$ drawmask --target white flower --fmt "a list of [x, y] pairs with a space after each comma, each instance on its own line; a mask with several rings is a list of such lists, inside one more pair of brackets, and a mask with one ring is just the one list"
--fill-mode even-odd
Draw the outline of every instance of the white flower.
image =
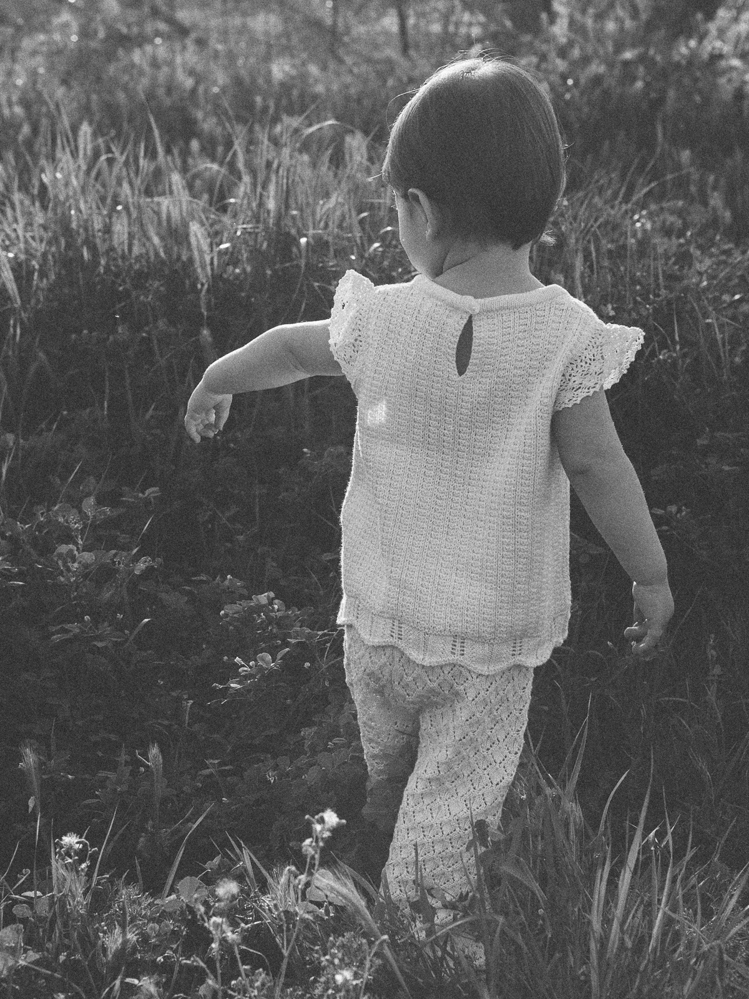
[[218, 900], [222, 902], [227, 902], [231, 901], [239, 895], [240, 891], [240, 887], [238, 883], [232, 879], [225, 878], [218, 882], [214, 889], [215, 895]]
[[73, 833], [63, 834], [59, 842], [60, 851], [72, 855], [74, 855], [80, 852], [86, 842], [83, 838]]
[[332, 831], [340, 825], [345, 824], [345, 820], [341, 820], [332, 809], [325, 809], [318, 818], [322, 818], [325, 831]]

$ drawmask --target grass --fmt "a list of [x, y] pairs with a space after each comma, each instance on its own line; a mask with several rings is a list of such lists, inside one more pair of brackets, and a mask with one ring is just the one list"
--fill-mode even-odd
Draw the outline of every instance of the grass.
[[[238, 343], [239, 326], [219, 327], [228, 297], [251, 303], [249, 331], [322, 311], [336, 277], [348, 265], [386, 281], [407, 273], [375, 181], [381, 151], [351, 130], [286, 121], [281, 128], [235, 133], [232, 151], [221, 164], [202, 163], [184, 175], [167, 152], [112, 146], [83, 129], [75, 138], [68, 130], [37, 166], [27, 189], [7, 177], [0, 198], [1, 259], [9, 334], [3, 345], [2, 425], [13, 428], [2, 480], [13, 497], [28, 441], [60, 405], [77, 409], [83, 397], [105, 423], [120, 419], [120, 438], [148, 441], [157, 422], [180, 434], [179, 410], [202, 363]], [[704, 839], [733, 818], [731, 857], [735, 864], [746, 819], [740, 793], [745, 746], [721, 719], [747, 702], [739, 672], [742, 616], [730, 599], [696, 630], [714, 634], [707, 701], [701, 691], [704, 656], [697, 647], [680, 654], [688, 685], [672, 679], [677, 660], [663, 665], [647, 720], [627, 723], [640, 737], [608, 764], [621, 769], [629, 752], [638, 775], [616, 813], [612, 842], [605, 828], [609, 803], [595, 835], [586, 827], [572, 791], [537, 782], [511, 832], [493, 843], [494, 881], [480, 911], [465, 910], [489, 944], [491, 979], [510, 996], [612, 996], [741, 994], [746, 922], [743, 878], [728, 876], [717, 855], [705, 861]], [[567, 196], [557, 221], [558, 246], [536, 249], [536, 271], [545, 279], [559, 280], [609, 319], [642, 323], [653, 333], [643, 368], [616, 393], [615, 410], [627, 417], [624, 433], [646, 471], [666, 467], [667, 478], [651, 483], [681, 593], [695, 579], [694, 558], [714, 558], [705, 497], [696, 492], [691, 510], [668, 513], [681, 428], [672, 424], [656, 439], [643, 432], [664, 397], [703, 434], [716, 426], [738, 441], [746, 402], [743, 343], [745, 251], [722, 235], [719, 206], [682, 197], [699, 186], [699, 175], [651, 181], [602, 170]], [[60, 857], [58, 848], [49, 859], [54, 880], [38, 896], [49, 900], [20, 918], [25, 937], [9, 927], [5, 978], [9, 994], [36, 973], [51, 983], [64, 954], [81, 995], [136, 987], [176, 997], [186, 976], [195, 976], [219, 995], [280, 995], [287, 977], [293, 989], [316, 948], [363, 924], [353, 982], [392, 995], [394, 964], [412, 995], [459, 994], [465, 973], [452, 946], [422, 951], [407, 925], [394, 929], [358, 904], [348, 881], [324, 922], [310, 911], [304, 889], [279, 902], [293, 875], [280, 873], [255, 895], [245, 863], [241, 926], [211, 923], [214, 897], [164, 893], [155, 897], [127, 885], [102, 878], [103, 908], [81, 917], [74, 870], [86, 875], [76, 857]], [[671, 746], [660, 736], [658, 782], [679, 789], [684, 745], [696, 780], [678, 821], [669, 820], [667, 807], [647, 799], [621, 856], [624, 817], [645, 785], [642, 761], [664, 710], [670, 719]], [[576, 647], [605, 648], [616, 616], [604, 604], [596, 574], [602, 565], [594, 547], [577, 567], [588, 623], [603, 629], [594, 637], [578, 631]], [[273, 984], [243, 959], [248, 913], [277, 935]], [[296, 388], [282, 395], [282, 413], [305, 411], [309, 439], [318, 409], [335, 403], [338, 387]], [[629, 673], [625, 667], [616, 679], [593, 688], [593, 740], [598, 748], [609, 706], [620, 706]], [[174, 335], [163, 319], [174, 273], [190, 296], [190, 323]], [[163, 858], [183, 826], [162, 817], [155, 791], [150, 844]], [[707, 496], [733, 484], [713, 447], [702, 460]], [[568, 678], [560, 717], [573, 725], [584, 691]], [[183, 941], [189, 916], [204, 927], [203, 944], [193, 954]], [[29, 905], [25, 882], [9, 887], [6, 907]], [[697, 830], [698, 852], [685, 827], [689, 810], [708, 826]], [[688, 648], [690, 611], [681, 596], [684, 639], [676, 648]], [[646, 817], [663, 807], [661, 833], [645, 828]], [[391, 948], [381, 967], [387, 985], [375, 986], [374, 967], [386, 949]], [[745, 521], [735, 502], [730, 520], [740, 537]], [[327, 982], [323, 951], [313, 972]], [[170, 982], [158, 969], [170, 952]], [[158, 908], [170, 899], [179, 920]], [[66, 439], [54, 422], [50, 441]], [[81, 347], [81, 311], [89, 334]], [[729, 634], [731, 667], [723, 650]], [[145, 323], [145, 346], [136, 332]]]
[[[387, 909], [358, 874], [326, 859], [357, 840], [364, 771], [331, 627], [336, 600], [337, 512], [346, 482], [353, 406], [345, 384], [322, 379], [237, 403], [224, 439], [198, 451], [184, 445], [180, 411], [206, 362], [276, 323], [323, 317], [341, 272], [352, 265], [380, 283], [409, 276], [378, 178], [383, 146], [372, 125], [385, 93], [402, 93], [425, 66], [367, 59], [366, 36], [340, 62], [276, 62], [273, 110], [262, 72], [241, 84], [261, 98], [253, 115], [227, 91], [240, 37], [234, 27], [214, 44], [119, 52], [97, 84], [78, 90], [90, 122], [67, 94], [7, 152], [0, 173], [0, 651], [6, 663], [3, 840], [20, 843], [0, 882], [0, 995], [115, 997], [458, 997], [480, 992], [449, 932], [428, 943], [411, 920]], [[747, 736], [749, 616], [744, 595], [747, 543], [747, 467], [745, 158], [726, 115], [730, 60], [744, 52], [738, 25], [721, 20], [729, 52], [707, 58], [717, 29], [705, 29], [695, 48], [644, 49], [639, 62], [649, 94], [669, 98], [634, 156], [618, 99], [635, 99], [621, 55], [640, 37], [629, 14], [617, 29], [602, 7], [573, 17], [517, 53], [547, 76], [567, 121], [573, 181], [554, 221], [556, 245], [534, 248], [534, 270], [543, 281], [560, 281], [609, 321], [644, 326], [648, 342], [631, 374], [609, 394], [622, 437], [642, 477], [669, 559], [678, 606], [668, 649], [646, 668], [622, 651], [620, 632], [630, 613], [626, 583], [578, 509], [573, 510], [574, 609], [569, 640], [538, 673], [529, 731], [532, 742], [498, 828], [476, 831], [484, 875], [454, 913], [486, 945], [489, 988], [507, 999], [744, 997], [747, 983]], [[5, 88], [4, 135], [36, 106], [23, 86]], [[599, 102], [611, 101], [609, 152], [589, 146]], [[708, 149], [719, 123], [730, 155], [719, 163]], [[311, 843], [301, 842], [304, 812], [313, 814]], [[692, 129], [687, 149], [679, 137], [679, 113]], [[270, 590], [303, 609], [278, 609]], [[333, 832], [329, 808], [348, 821]], [[703, 110], [679, 102], [699, 92]], [[135, 77], [150, 99], [135, 99]], [[184, 110], [185, 135], [172, 133]]]
[[749, 926], [748, 867], [735, 875], [720, 860], [720, 844], [707, 862], [697, 863], [692, 850], [677, 856], [671, 822], [650, 830], [646, 825], [647, 799], [629, 829], [626, 850], [617, 855], [612, 848], [608, 805], [595, 829], [585, 822], [576, 794], [585, 738], [580, 740], [572, 769], [561, 783], [546, 775], [532, 751], [526, 754], [498, 829], [479, 829], [473, 844], [483, 876], [455, 907], [454, 921], [484, 941], [487, 959], [486, 985], [467, 967], [450, 928], [425, 941], [416, 919], [392, 908], [350, 867], [326, 860], [326, 846], [340, 822], [332, 810], [311, 818], [311, 836], [303, 845], [307, 863], [301, 872], [292, 866], [267, 871], [238, 840], [207, 864], [201, 877], [169, 878], [157, 896], [102, 874], [86, 837], [69, 834], [58, 839], [43, 876], [27, 874], [14, 885], [2, 878], [3, 908], [18, 920], [0, 932], [0, 979], [5, 995], [93, 995], [254, 997], [307, 996], [454, 997], [485, 994], [516, 999], [687, 997], [744, 997], [748, 988]]
[[[262, 289], [273, 258], [282, 248], [298, 290], [304, 284], [307, 259], [314, 258], [315, 268], [336, 272], [343, 256], [363, 267], [379, 232], [384, 230], [388, 211], [376, 179], [378, 160], [364, 138], [331, 122], [306, 128], [303, 122], [286, 121], [276, 128], [239, 131], [232, 136], [232, 150], [221, 164], [200, 163], [185, 175], [157, 141], [158, 156], [148, 157], [144, 148], [122, 148], [92, 137], [90, 127], [83, 125], [76, 137], [64, 130], [57, 145], [36, 164], [22, 191], [16, 174], [7, 173], [0, 187], [0, 276], [10, 306], [9, 333], [4, 342], [0, 411], [14, 425], [29, 411], [33, 385], [46, 378], [58, 392], [62, 387], [51, 362], [61, 345], [49, 322], [63, 309], [81, 311], [91, 337], [101, 336], [100, 325], [110, 326], [110, 337], [128, 340], [124, 315], [139, 300], [144, 281], [162, 294], [170, 274], [197, 294], [195, 319], [204, 331], [199, 341], [205, 358], [216, 349], [206, 325], [218, 287], [235, 288], [239, 302], [256, 283]], [[162, 386], [174, 400], [182, 399], [187, 385], [175, 359], [178, 350], [164, 352], [153, 338], [154, 362]], [[110, 384], [112, 357], [104, 356], [103, 383]], [[334, 143], [344, 133], [339, 163], [333, 164]], [[128, 386], [130, 420], [137, 416]], [[298, 315], [280, 315], [275, 320], [296, 320]], [[107, 411], [106, 395], [96, 400]]]
[[[378, 179], [382, 151], [360, 134], [331, 122], [310, 126], [286, 119], [279, 127], [234, 131], [231, 151], [221, 163], [201, 162], [185, 174], [156, 139], [157, 155], [95, 139], [85, 124], [76, 137], [65, 129], [21, 189], [17, 174], [7, 171], [0, 186], [0, 275], [7, 301], [0, 411], [12, 425], [31, 412], [35, 386], [49, 384], [56, 398], [67, 404], [57, 362], [61, 339], [51, 327], [52, 317], [74, 311], [95, 328], [84, 329], [84, 339], [107, 337], [126, 348], [137, 309], [145, 280], [157, 312], [165, 308], [158, 300], [177, 280], [194, 298], [192, 351], [186, 344], [163, 346], [151, 330], [152, 361], [159, 386], [177, 403], [186, 391], [184, 358], [196, 353], [205, 360], [237, 343], [211, 328], [222, 299], [233, 293], [240, 303], [253, 290], [263, 297], [274, 258], [281, 254], [287, 300], [250, 317], [250, 334], [278, 321], [296, 321], [309, 307], [310, 284], [324, 292], [312, 308], [324, 309], [325, 295], [344, 266], [354, 266], [380, 277], [405, 274], [405, 264], [395, 244], [391, 215]], [[745, 255], [725, 237], [707, 245], [721, 229], [721, 203], [699, 204], [699, 172], [653, 182], [602, 170], [567, 196], [556, 221], [563, 245], [537, 253], [537, 268], [544, 277], [557, 278], [604, 313], [656, 325], [656, 361], [671, 378], [671, 388], [689, 398], [696, 388], [704, 399], [718, 385], [723, 399], [742, 390]], [[86, 386], [106, 415], [116, 350], [101, 351], [100, 386]], [[129, 422], [143, 418], [126, 383]]]

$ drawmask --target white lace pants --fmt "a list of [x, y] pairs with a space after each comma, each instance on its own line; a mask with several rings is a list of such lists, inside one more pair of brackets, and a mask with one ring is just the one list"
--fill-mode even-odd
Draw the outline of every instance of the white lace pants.
[[468, 890], [476, 875], [473, 851], [464, 849], [471, 836], [470, 815], [496, 825], [506, 793], [514, 777], [522, 748], [534, 670], [528, 666], [512, 666], [485, 677], [460, 665], [420, 666], [395, 647], [367, 645], [352, 626], [345, 627], [345, 676], [356, 706], [364, 754], [368, 769], [367, 802], [362, 815], [393, 836], [385, 871], [393, 901], [406, 908], [408, 899], [417, 899], [414, 843], [418, 844], [419, 864], [424, 887], [441, 889], [449, 900]]

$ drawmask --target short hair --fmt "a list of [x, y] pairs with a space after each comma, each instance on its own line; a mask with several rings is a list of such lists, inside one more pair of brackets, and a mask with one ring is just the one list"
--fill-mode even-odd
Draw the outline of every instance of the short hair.
[[411, 187], [421, 189], [447, 212], [451, 227], [460, 237], [508, 243], [515, 249], [541, 238], [565, 186], [564, 147], [551, 101], [536, 80], [520, 67], [492, 55], [457, 60], [436, 71], [420, 88], [401, 111], [391, 130], [382, 176], [404, 198]]

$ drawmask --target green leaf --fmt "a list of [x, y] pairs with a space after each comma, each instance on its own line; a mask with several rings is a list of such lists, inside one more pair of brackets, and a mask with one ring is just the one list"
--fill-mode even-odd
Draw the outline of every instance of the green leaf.
[[20, 955], [20, 951], [23, 943], [23, 928], [21, 924], [17, 923], [6, 927], [0, 931], [0, 951], [6, 952], [11, 951]]
[[180, 880], [176, 886], [179, 896], [187, 903], [193, 905], [199, 904], [208, 894], [208, 889], [197, 877], [189, 876]]

